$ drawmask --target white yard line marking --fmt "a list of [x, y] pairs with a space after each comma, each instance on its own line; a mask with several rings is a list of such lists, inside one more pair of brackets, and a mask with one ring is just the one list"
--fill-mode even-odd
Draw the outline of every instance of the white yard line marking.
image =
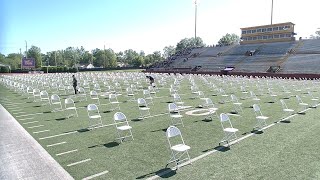
[[11, 110], [12, 111], [18, 111], [22, 109], [19, 107], [8, 107], [7, 109]]
[[49, 130], [44, 130], [40, 131], [32, 132], [35, 134], [46, 132], [51, 131]]
[[[215, 149], [215, 150], [210, 151], [192, 159], [177, 166], [180, 167], [181, 167], [196, 161], [205, 157], [213, 153], [219, 151]], [[168, 170], [160, 173], [151, 177], [148, 178], [148, 180], [151, 180], [159, 178], [164, 175], [169, 173], [173, 170], [175, 170], [175, 168], [172, 168]], [[261, 129], [263, 130], [267, 129], [275, 125], [281, 121], [289, 119], [295, 116], [297, 116], [297, 114], [294, 114], [287, 117], [269, 125]], [[251, 133], [247, 135], [246, 135], [231, 142], [228, 144], [232, 145], [236, 143], [254, 135], [256, 133]], [[310, 108], [309, 108], [299, 112], [307, 112], [305, 111], [312, 109]], [[220, 148], [227, 147], [228, 146], [224, 146]], [[320, 104], [316, 105], [319, 106]]]
[[13, 105], [26, 104], [24, 103], [15, 103], [10, 101], [6, 101], [8, 102], [4, 102], [9, 105]]
[[21, 117], [30, 116], [44, 114], [42, 113], [37, 113], [33, 114], [27, 114], [16, 116], [16, 118]]
[[56, 154], [56, 156], [60, 156], [66, 154], [72, 153], [73, 152], [77, 152], [78, 150], [79, 149], [76, 149], [72, 150], [60, 153]]
[[86, 162], [91, 161], [90, 157], [89, 159], [87, 159], [73, 163], [67, 165], [68, 167], [80, 164]]
[[13, 114], [23, 114], [27, 112], [15, 112], [17, 113], [13, 112]]
[[14, 108], [18, 107], [18, 105], [10, 104], [5, 104], [4, 105], [9, 107], [7, 108], [11, 107], [15, 107]]
[[29, 117], [31, 118], [18, 119], [20, 121], [29, 120], [34, 119], [34, 117]]
[[21, 123], [24, 124], [30, 124], [40, 122], [38, 121], [30, 121], [32, 122]]
[[48, 139], [52, 138], [66, 135], [70, 134], [77, 133], [77, 131], [71, 131], [73, 132], [64, 133], [50, 136], [39, 138], [39, 140]]
[[67, 142], [60, 142], [58, 143], [47, 145], [47, 147], [57, 146], [58, 145], [65, 144]]
[[96, 177], [103, 175], [109, 172], [109, 171], [106, 170], [106, 171], [101, 172], [87, 177], [82, 179], [83, 180], [89, 180]]
[[44, 126], [45, 125], [39, 125], [35, 126], [27, 127], [31, 129]]

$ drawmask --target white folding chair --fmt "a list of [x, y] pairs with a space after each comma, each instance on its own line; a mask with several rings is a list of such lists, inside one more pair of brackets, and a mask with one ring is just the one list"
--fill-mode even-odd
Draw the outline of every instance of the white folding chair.
[[101, 93], [101, 89], [99, 84], [94, 84], [93, 90], [97, 92], [97, 93]]
[[27, 87], [27, 91], [28, 97], [29, 100], [32, 95], [33, 97], [33, 91], [32, 87]]
[[203, 107], [208, 109], [210, 113], [204, 118], [209, 118], [209, 116], [212, 120], [212, 113], [213, 115], [214, 113], [219, 120], [219, 117], [217, 113], [218, 108], [216, 107], [215, 106], [211, 99], [209, 98], [205, 98], [203, 99], [204, 101]]
[[[301, 96], [296, 95], [296, 100], [297, 98], [298, 104], [304, 109], [302, 110], [301, 111], [306, 110], [309, 105], [306, 103], [304, 103], [300, 97]], [[301, 110], [297, 111], [299, 112]]]
[[[116, 112], [114, 115], [114, 120], [116, 127], [118, 138], [116, 139], [119, 139], [122, 143], [126, 138], [131, 137], [133, 141], [134, 140], [131, 129], [133, 128], [130, 126], [126, 117], [122, 112]], [[126, 132], [124, 135], [123, 132]]]
[[234, 108], [234, 111], [237, 113], [242, 112], [242, 106], [241, 108], [242, 103], [239, 102], [236, 96], [232, 94], [231, 96], [231, 100], [233, 104]]
[[77, 109], [73, 100], [74, 99], [68, 98], [66, 99], [65, 100], [65, 109], [66, 111], [70, 111], [70, 110], [75, 112], [75, 114], [68, 114], [67, 117], [70, 118], [70, 117], [76, 115], [74, 116], [78, 117]]
[[47, 104], [51, 105], [49, 96], [47, 92], [45, 91], [41, 91], [40, 94], [40, 101], [45, 103], [41, 104], [43, 105], [47, 105]]
[[219, 89], [219, 93], [222, 97], [222, 100], [219, 102], [224, 103], [228, 102], [226, 100], [226, 99], [229, 95], [228, 96], [222, 88]]
[[79, 87], [78, 89], [78, 93], [77, 96], [81, 99], [78, 101], [87, 101], [87, 97], [85, 89], [83, 87]]
[[219, 143], [219, 145], [224, 142], [228, 142], [227, 143], [229, 147], [229, 142], [233, 140], [237, 140], [237, 137], [236, 132], [238, 132], [238, 129], [237, 129], [233, 127], [231, 122], [227, 114], [223, 113], [221, 113], [220, 116], [220, 120], [223, 131], [225, 136], [224, 137]]
[[174, 125], [182, 124], [183, 127], [184, 125], [182, 119], [183, 116], [180, 113], [178, 107], [175, 103], [170, 103], [169, 105], [168, 103], [169, 116], [171, 120], [173, 126]]
[[191, 160], [188, 152], [191, 148], [190, 146], [186, 145], [182, 136], [181, 132], [178, 128], [174, 126], [169, 126], [166, 132], [166, 136], [169, 144], [169, 147], [171, 151], [171, 157], [167, 165], [173, 162], [175, 162], [176, 166], [176, 169], [179, 169], [179, 164], [183, 162]]
[[250, 96], [253, 101], [260, 101], [260, 97], [259, 99], [253, 91], [250, 91]]
[[102, 126], [102, 121], [100, 113], [97, 105], [93, 104], [89, 104], [87, 107], [87, 111], [89, 119], [89, 129], [91, 129], [97, 127]]
[[150, 116], [150, 110], [149, 112], [150, 108], [148, 106], [146, 101], [144, 100], [146, 99], [140, 98], [137, 99], [138, 107], [140, 112], [140, 116], [143, 120], [145, 118], [143, 117]]
[[313, 101], [312, 106], [313, 107], [315, 107], [313, 108], [317, 107], [317, 106], [319, 102], [319, 98], [318, 97], [314, 97], [312, 93], [309, 91], [308, 90], [308, 94], [311, 98], [312, 103]]
[[60, 98], [57, 94], [52, 94], [50, 100], [51, 98], [52, 109], [53, 107], [53, 112], [61, 111], [63, 110], [62, 108], [62, 104]]
[[266, 120], [270, 118], [268, 117], [263, 115], [260, 108], [257, 104], [254, 104], [253, 107], [257, 122], [253, 129], [258, 128], [260, 129], [258, 130], [262, 130], [263, 127], [267, 126]]
[[284, 117], [280, 118], [282, 119], [288, 115], [290, 114], [290, 115], [295, 111], [292, 109], [288, 108], [285, 102], [283, 102], [285, 101], [281, 99], [280, 102], [282, 106], [282, 107], [284, 114], [285, 112]]
[[143, 90], [143, 95], [145, 100], [149, 102], [147, 103], [150, 104], [155, 105], [153, 103], [153, 99], [151, 95], [149, 90]]
[[180, 95], [178, 94], [173, 94], [173, 100], [175, 104], [179, 105], [183, 105], [184, 103], [181, 99]]
[[38, 89], [33, 89], [33, 92], [34, 102], [41, 101], [40, 92], [42, 92]]
[[271, 102], [276, 102], [278, 95], [274, 93], [271, 89], [272, 88], [268, 88], [268, 91], [270, 96], [272, 100]]
[[100, 101], [98, 93], [95, 91], [90, 91], [90, 96], [91, 100], [92, 100], [96, 101], [98, 105], [100, 105]]
[[109, 103], [111, 107], [111, 109], [109, 110], [114, 111], [116, 109], [120, 110], [120, 108], [119, 104], [120, 104], [117, 98], [117, 95], [115, 94], [109, 94]]
[[136, 99], [135, 100], [135, 95], [132, 89], [128, 87], [129, 88], [126, 88], [127, 97], [129, 98], [129, 101], [135, 101]]

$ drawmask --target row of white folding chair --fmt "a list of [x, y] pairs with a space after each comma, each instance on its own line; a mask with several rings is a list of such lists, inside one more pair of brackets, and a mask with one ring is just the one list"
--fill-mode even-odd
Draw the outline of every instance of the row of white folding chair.
[[[117, 131], [118, 138], [115, 139], [120, 140], [120, 142], [123, 142], [123, 140], [129, 137], [131, 137], [133, 141], [134, 140], [131, 129], [133, 128], [130, 126], [126, 117], [122, 112], [116, 112], [114, 115], [114, 121]], [[87, 111], [89, 119], [89, 129], [92, 129], [103, 126], [102, 119], [98, 106], [94, 104], [89, 104], [87, 107]], [[125, 132], [127, 134], [122, 134]]]

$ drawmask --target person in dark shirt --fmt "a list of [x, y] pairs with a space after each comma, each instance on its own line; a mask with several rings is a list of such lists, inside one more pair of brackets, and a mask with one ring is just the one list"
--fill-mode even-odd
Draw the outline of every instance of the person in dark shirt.
[[72, 75], [73, 79], [73, 86], [75, 93], [76, 95], [77, 93], [77, 80], [74, 75]]
[[154, 82], [154, 78], [151, 76], [146, 76], [146, 79], [147, 77], [150, 81], [150, 85], [152, 86]]

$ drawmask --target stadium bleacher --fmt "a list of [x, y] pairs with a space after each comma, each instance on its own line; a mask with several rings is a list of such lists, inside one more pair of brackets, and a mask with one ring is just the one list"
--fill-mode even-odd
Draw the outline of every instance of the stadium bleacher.
[[187, 68], [195, 70], [196, 66], [196, 71], [215, 72], [219, 72], [226, 67], [235, 67], [234, 72], [256, 72], [265, 73], [272, 66], [280, 66], [280, 71], [276, 73], [297, 73], [304, 74], [308, 73], [312, 74], [319, 73], [320, 66], [318, 66], [320, 59], [320, 39], [307, 39], [297, 41], [253, 44], [241, 45], [223, 46], [198, 48], [192, 49], [191, 53], [186, 57], [178, 58], [171, 63], [169, 68]]

